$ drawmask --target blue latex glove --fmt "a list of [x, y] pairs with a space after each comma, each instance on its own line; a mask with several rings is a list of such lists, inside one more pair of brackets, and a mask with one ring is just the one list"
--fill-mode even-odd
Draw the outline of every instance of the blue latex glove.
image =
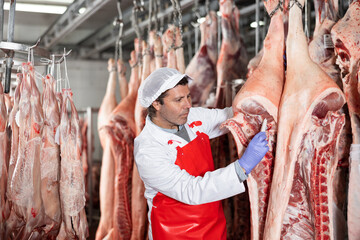
[[245, 170], [246, 174], [249, 174], [254, 167], [258, 164], [265, 155], [269, 149], [267, 145], [268, 143], [266, 139], [266, 133], [264, 132], [259, 132], [253, 137], [241, 158], [238, 160], [241, 167]]

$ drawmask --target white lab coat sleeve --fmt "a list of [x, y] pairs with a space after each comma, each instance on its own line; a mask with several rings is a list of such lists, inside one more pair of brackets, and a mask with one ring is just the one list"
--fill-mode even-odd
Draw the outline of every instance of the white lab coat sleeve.
[[141, 177], [145, 184], [146, 185], [163, 194], [184, 203], [194, 205], [207, 203], [224, 199], [235, 195], [245, 191], [244, 185], [240, 181], [236, 172], [234, 163], [231, 164], [224, 168], [221, 168], [214, 171], [205, 173], [203, 177], [196, 177], [191, 175], [172, 162], [164, 147], [154, 147], [154, 144], [147, 144], [142, 141], [140, 147], [136, 140], [135, 143], [135, 160]]
[[191, 116], [195, 116], [195, 118], [197, 118], [202, 121], [203, 125], [202, 127], [204, 132], [208, 135], [210, 139], [217, 137], [229, 132], [229, 131], [226, 127], [220, 128], [221, 124], [231, 117], [233, 117], [233, 111], [231, 107], [229, 107], [222, 109], [212, 109], [204, 108], [198, 107], [200, 108], [192, 108], [192, 110], [194, 114]]

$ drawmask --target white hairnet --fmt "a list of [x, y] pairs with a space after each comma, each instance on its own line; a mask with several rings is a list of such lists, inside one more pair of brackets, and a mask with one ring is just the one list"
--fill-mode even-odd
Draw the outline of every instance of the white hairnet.
[[174, 87], [181, 80], [185, 77], [189, 80], [189, 84], [192, 80], [190, 77], [185, 74], [181, 74], [180, 72], [175, 69], [164, 67], [156, 70], [149, 75], [141, 84], [138, 90], [138, 98], [140, 103], [143, 107], [147, 108], [164, 92]]

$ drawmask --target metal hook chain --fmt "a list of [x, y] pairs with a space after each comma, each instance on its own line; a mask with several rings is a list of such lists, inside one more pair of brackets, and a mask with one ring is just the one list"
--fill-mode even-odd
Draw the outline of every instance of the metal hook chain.
[[[183, 38], [182, 21], [182, 17], [180, 4], [178, 0], [171, 0], [173, 7], [173, 23], [175, 27], [176, 25], [176, 14], [177, 16], [178, 22], [180, 34], [180, 38], [182, 39]], [[174, 31], [173, 37], [173, 39], [175, 43], [176, 36], [176, 32]], [[176, 48], [179, 48], [183, 46], [181, 46], [176, 46]]]
[[123, 60], [122, 45], [123, 26], [124, 25], [123, 22], [122, 13], [121, 9], [120, 0], [118, 0], [117, 3], [118, 17], [116, 20], [116, 25], [119, 25], [119, 30], [115, 45], [115, 62], [119, 61], [118, 60], [118, 59]]
[[193, 22], [191, 22], [191, 25], [195, 28], [199, 27], [200, 24], [199, 23], [197, 20], [201, 18], [201, 16], [199, 10], [198, 4], [198, 0], [196, 0], [194, 1], [194, 5], [193, 10], [192, 8], [193, 13], [197, 19]]
[[177, 11], [178, 13], [179, 27], [181, 40], [183, 38], [183, 34], [182, 23], [182, 16], [180, 2], [177, 0], [175, 0]]
[[281, 0], [280, 0], [278, 4], [277, 5], [274, 10], [271, 10], [273, 11], [269, 14], [270, 18], [280, 9], [282, 12], [283, 10], [283, 5], [282, 7], [283, 3]]
[[299, 7], [301, 11], [303, 10], [303, 6], [301, 4], [298, 0], [290, 0], [289, 7], [288, 5], [288, 10], [290, 10], [293, 6], [295, 4]]
[[[70, 81], [69, 80], [67, 66], [66, 57], [70, 54], [72, 50], [71, 50], [68, 52], [67, 53], [65, 48], [64, 47], [64, 52], [62, 57], [59, 61], [63, 60], [64, 62], [64, 66], [65, 78], [65, 82], [64, 84], [65, 88], [71, 89], [70, 85]], [[68, 87], [65, 86], [68, 85]]]
[[159, 22], [158, 17], [158, 2], [159, 1], [155, 0], [154, 9], [155, 23], [154, 22], [155, 26], [155, 31], [158, 31], [158, 25], [159, 24], [158, 20]]
[[148, 21], [149, 19], [148, 24], [148, 39], [149, 39], [151, 28], [152, 22], [153, 12], [152, 14], [153, 6], [153, 0], [149, 0], [149, 17]]
[[39, 45], [41, 38], [39, 38], [36, 43], [32, 46], [31, 45], [28, 49], [28, 62], [32, 62], [30, 63], [34, 64], [34, 56], [33, 52], [34, 48], [35, 48]]
[[[138, 22], [138, 11], [142, 11], [144, 10], [143, 6], [138, 6], [137, 1], [135, 0], [133, 1], [134, 5], [132, 12], [132, 25], [134, 28], [136, 35], [138, 39], [139, 50], [140, 48], [141, 50], [141, 33], [140, 28]], [[141, 52], [139, 52], [137, 58], [137, 65], [141, 65], [142, 59]]]
[[208, 0], [205, 1], [206, 15], [208, 15], [210, 11], [210, 1]]

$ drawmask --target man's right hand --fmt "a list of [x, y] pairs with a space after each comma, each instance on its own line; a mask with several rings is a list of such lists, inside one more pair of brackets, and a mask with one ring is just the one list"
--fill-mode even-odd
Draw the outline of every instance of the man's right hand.
[[249, 174], [254, 167], [258, 164], [265, 155], [269, 149], [268, 144], [267, 146], [268, 142], [266, 139], [266, 133], [264, 132], [259, 132], [253, 137], [241, 158], [238, 160], [241, 167], [245, 170], [246, 174]]

